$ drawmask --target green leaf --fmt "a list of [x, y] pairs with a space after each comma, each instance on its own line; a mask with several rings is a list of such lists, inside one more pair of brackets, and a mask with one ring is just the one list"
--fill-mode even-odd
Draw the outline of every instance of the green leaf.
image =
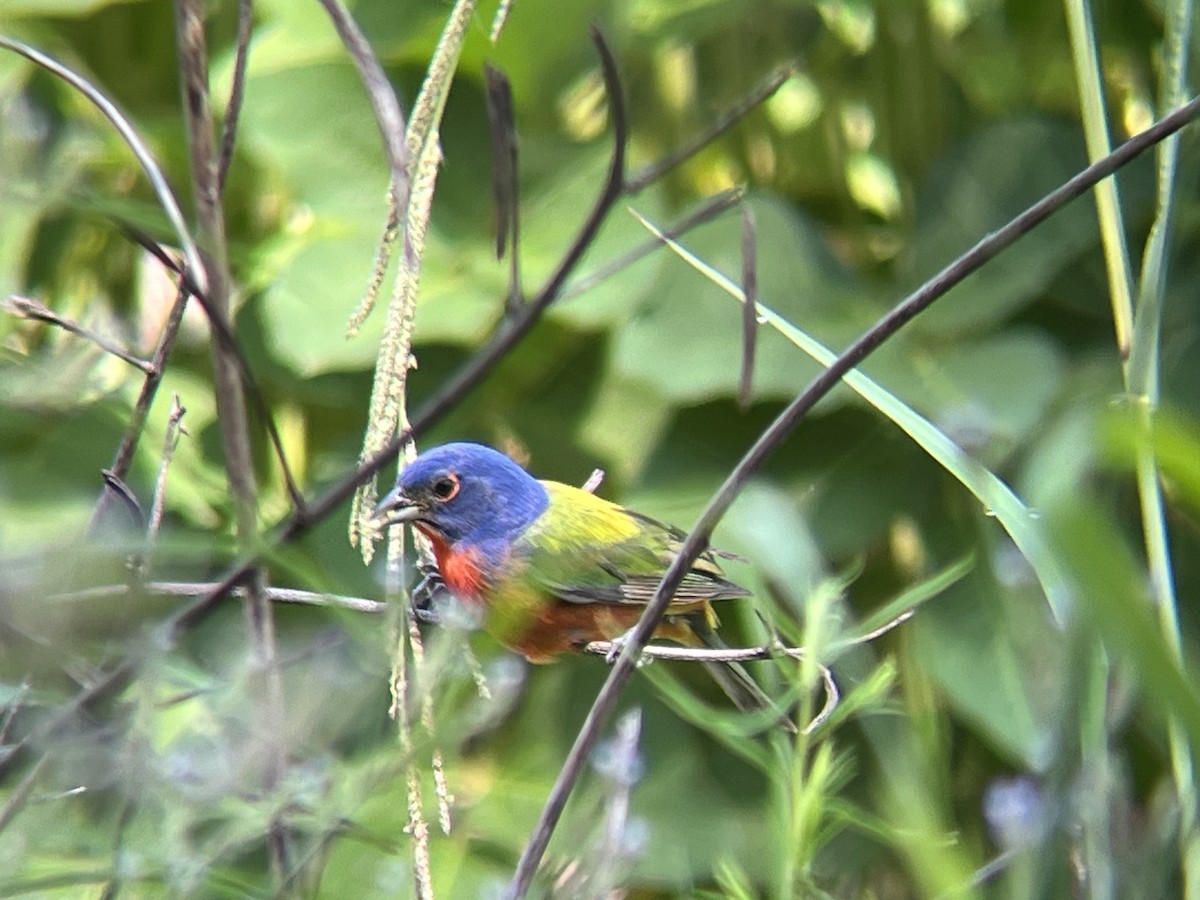
[[1002, 601], [1002, 592], [982, 576], [966, 580], [937, 603], [929, 605], [907, 626], [915, 636], [914, 657], [940, 688], [951, 706], [1022, 767], [1039, 772], [1050, 760], [1052, 727], [1056, 708], [1057, 692], [1047, 691], [1042, 673], [1051, 665], [1046, 655], [1054, 649], [1043, 630], [1031, 630], [1034, 623], [1016, 619]]

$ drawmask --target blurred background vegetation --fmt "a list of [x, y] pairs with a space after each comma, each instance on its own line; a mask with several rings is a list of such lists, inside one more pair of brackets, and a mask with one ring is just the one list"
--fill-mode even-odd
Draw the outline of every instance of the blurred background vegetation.
[[[938, 463], [877, 409], [841, 388], [774, 455], [717, 531], [717, 542], [751, 560], [730, 568], [758, 597], [721, 611], [730, 644], [764, 640], [758, 609], [790, 639], [824, 647], [945, 566], [970, 558], [970, 572], [881, 641], [836, 656], [843, 709], [809, 739], [757, 738], [688, 665], [651, 665], [622, 701], [643, 711], [636, 767], [599, 753], [556, 834], [539, 890], [561, 896], [1065, 897], [1200, 897], [1191, 760], [1200, 732], [1200, 694], [1175, 657], [1169, 587], [1173, 583], [1185, 660], [1199, 626], [1200, 205], [1196, 133], [1183, 133], [1170, 220], [1161, 215], [1162, 162], [1151, 153], [1119, 174], [1119, 216], [1137, 280], [1155, 216], [1165, 230], [1164, 281], [1140, 279], [1134, 367], [1148, 379], [1131, 388], [1114, 335], [1111, 275], [1092, 197], [1081, 198], [967, 281], [868, 361], [864, 371], [967, 452], [973, 462]], [[559, 259], [601, 183], [612, 141], [589, 21], [602, 26], [618, 57], [630, 109], [632, 164], [650, 163], [712, 122], [780, 64], [800, 63], [778, 92], [731, 131], [628, 203], [662, 225], [724, 188], [743, 185], [757, 224], [759, 296], [786, 321], [838, 349], [953, 257], [1087, 164], [1081, 96], [1098, 91], [1114, 145], [1159, 118], [1172, 60], [1195, 53], [1185, 2], [1105, 0], [1091, 7], [1101, 77], [1088, 76], [1067, 27], [1083, 6], [1028, 0], [610, 0], [517, 0], [498, 43], [488, 41], [494, 2], [476, 12], [442, 124], [443, 162], [422, 272], [410, 406], [417, 409], [502, 320], [508, 263], [496, 262], [483, 63], [510, 77], [520, 139], [524, 284], [536, 287]], [[152, 627], [182, 601], [157, 596], [64, 598], [72, 590], [124, 582], [128, 536], [117, 523], [85, 538], [88, 519], [142, 381], [136, 370], [62, 330], [7, 315], [0, 323], [0, 732], [11, 747], [115, 661], [134, 656], [139, 673], [122, 695], [26, 750], [0, 784], [0, 894], [60, 896], [406, 896], [413, 891], [404, 764], [386, 709], [391, 639], [381, 617], [323, 607], [276, 606], [287, 706], [287, 769], [274, 791], [261, 790], [245, 625], [234, 600], [169, 652], [154, 642]], [[318, 3], [259, 0], [237, 148], [224, 201], [238, 300], [234, 327], [307, 493], [352, 470], [360, 450], [383, 315], [376, 313], [353, 340], [343, 333], [370, 273], [386, 212], [387, 167], [375, 122], [352, 65]], [[686, 528], [754, 437], [819, 368], [779, 331], [761, 325], [751, 406], [737, 405], [741, 306], [675, 254], [666, 249], [560, 304], [422, 443], [477, 439], [509, 450], [540, 476], [578, 484], [603, 467], [602, 495]], [[165, 219], [126, 145], [80, 94], [13, 54], [0, 51], [0, 298], [19, 293], [147, 355], [175, 293], [169, 277], [115, 223], [127, 222], [169, 242]], [[493, 699], [479, 699], [450, 637], [429, 648], [455, 825], [447, 836], [433, 823], [431, 870], [438, 897], [499, 896], [607, 667], [588, 657], [532, 669], [472, 635]], [[0, 31], [52, 54], [113, 97], [154, 150], [181, 199], [191, 196], [171, 5], [149, 0], [4, 0]], [[158, 471], [172, 393], [187, 407], [153, 578], [215, 580], [235, 553], [202, 314], [190, 312], [128, 482], [146, 503]], [[417, 91], [450, 5], [426, 0], [361, 0], [352, 8], [406, 105]], [[379, 598], [380, 566], [365, 569], [338, 514], [271, 561], [273, 584]], [[1041, 576], [961, 478], [977, 465], [997, 473], [1024, 501], [1065, 591], [1056, 619]], [[736, 279], [740, 269], [740, 218], [730, 212], [682, 239], [696, 255]], [[225, 0], [207, 4], [217, 106], [228, 93], [238, 9]], [[648, 237], [622, 205], [587, 256], [582, 276]], [[264, 830], [283, 817], [304, 877], [282, 889], [269, 875]], [[264, 529], [290, 508], [265, 442], [258, 446]], [[755, 672], [780, 696], [807, 677], [792, 663], [758, 663]], [[1162, 512], [1138, 490], [1135, 461], [1162, 463]], [[632, 807], [615, 846], [600, 826], [627, 789]], [[1143, 549], [1165, 530], [1169, 557]]]

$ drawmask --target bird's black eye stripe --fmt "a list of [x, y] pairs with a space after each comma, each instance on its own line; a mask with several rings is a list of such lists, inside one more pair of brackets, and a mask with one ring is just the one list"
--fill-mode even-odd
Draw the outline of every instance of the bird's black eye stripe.
[[440, 502], [447, 502], [455, 497], [459, 491], [460, 487], [460, 482], [458, 477], [453, 474], [448, 474], [436, 480], [433, 485], [432, 490], [435, 499]]

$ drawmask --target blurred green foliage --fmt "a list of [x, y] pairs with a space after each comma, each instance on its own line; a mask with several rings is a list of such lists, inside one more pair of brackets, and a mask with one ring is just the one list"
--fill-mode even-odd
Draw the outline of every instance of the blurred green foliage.
[[[619, 852], [597, 857], [617, 780], [597, 761], [552, 843], [546, 889], [570, 897], [612, 882], [638, 896], [1177, 896], [1200, 883], [1200, 853], [1174, 787], [1166, 718], [1175, 715], [1192, 750], [1200, 736], [1196, 683], [1174, 659], [1150, 603], [1133, 464], [1146, 440], [1161, 458], [1185, 661], [1197, 633], [1200, 370], [1200, 218], [1196, 134], [1183, 135], [1161, 337], [1163, 416], [1148, 435], [1126, 408], [1094, 204], [1081, 198], [968, 280], [871, 358], [864, 369], [1017, 491], [1042, 517], [1080, 614], [1057, 625], [1032, 571], [991, 515], [892, 423], [841, 388], [804, 421], [718, 528], [717, 541], [751, 560], [730, 568], [759, 598], [721, 611], [730, 644], [766, 640], [756, 608], [788, 637], [826, 649], [907, 587], [970, 555], [973, 571], [876, 644], [836, 658], [843, 713], [798, 745], [752, 737], [690, 666], [655, 664], [622, 701], [643, 710], [640, 767]], [[417, 409], [502, 320], [508, 263], [496, 262], [483, 62], [511, 78], [520, 140], [523, 284], [534, 290], [559, 260], [601, 181], [609, 150], [606, 113], [588, 21], [600, 23], [618, 55], [630, 110], [633, 165], [652, 162], [714, 120], [779, 64], [799, 59], [799, 68], [772, 100], [628, 205], [662, 225], [717, 191], [743, 184], [757, 221], [759, 296], [790, 323], [838, 349], [944, 264], [1087, 163], [1063, 8], [1036, 0], [595, 0], [517, 0], [498, 44], [487, 41], [494, 2], [476, 14], [441, 129], [444, 158], [423, 267], [410, 405]], [[264, 793], [251, 687], [257, 677], [235, 602], [166, 652], [151, 630], [179, 602], [161, 597], [62, 599], [62, 592], [121, 582], [130, 540], [121, 522], [86, 540], [87, 519], [141, 384], [139, 373], [71, 334], [11, 316], [0, 318], [0, 705], [0, 739], [9, 747], [64, 705], [105, 666], [132, 653], [140, 672], [121, 697], [32, 748], [0, 784], [0, 895], [274, 896], [262, 835], [281, 812], [294, 830], [305, 880], [288, 888], [324, 896], [403, 896], [412, 890], [403, 759], [386, 709], [390, 638], [378, 617], [327, 608], [277, 608], [286, 692], [288, 767], [275, 791]], [[244, 109], [225, 204], [237, 295], [236, 332], [308, 493], [349, 472], [359, 452], [382, 314], [348, 340], [343, 328], [364, 289], [384, 222], [387, 172], [377, 128], [355, 72], [319, 3], [257, 2]], [[540, 476], [576, 483], [604, 467], [603, 495], [686, 528], [750, 442], [819, 368], [780, 333], [760, 328], [751, 408], [737, 408], [741, 307], [670, 252], [662, 251], [560, 305], [424, 440], [479, 439], [519, 453]], [[175, 292], [161, 270], [121, 234], [124, 221], [169, 242], [167, 223], [125, 145], [85, 99], [13, 54], [0, 51], [0, 299], [21, 293], [147, 354]], [[438, 631], [429, 648], [455, 826], [432, 840], [434, 889], [442, 897], [499, 896], [602, 677], [602, 661], [582, 658], [530, 670], [473, 637], [494, 697], [475, 697], [455, 634]], [[33, 44], [84, 75], [118, 103], [154, 150], [186, 209], [189, 183], [170, 5], [146, 0], [9, 0], [0, 7], [0, 31]], [[203, 318], [192, 312], [159, 393], [128, 484], [146, 502], [156, 478], [172, 393], [187, 407], [153, 579], [215, 579], [234, 555]], [[1155, 119], [1163, 25], [1159, 3], [1111, 0], [1093, 8], [1111, 131], [1119, 141]], [[362, 0], [353, 9], [406, 104], [415, 95], [449, 6], [424, 0]], [[272, 559], [273, 584], [379, 597], [379, 571], [365, 570], [335, 518]], [[1136, 261], [1154, 216], [1154, 160], [1147, 156], [1119, 174], [1124, 221]], [[730, 213], [682, 239], [696, 255], [734, 277], [740, 271], [739, 218]], [[208, 3], [214, 91], [222, 102], [231, 79], [236, 3]], [[780, 662], [754, 670], [775, 693], [799, 692], [801, 718], [820, 707], [815, 670]], [[588, 253], [580, 277], [648, 237], [621, 207]], [[264, 528], [287, 513], [287, 497], [264, 442], [259, 451]]]

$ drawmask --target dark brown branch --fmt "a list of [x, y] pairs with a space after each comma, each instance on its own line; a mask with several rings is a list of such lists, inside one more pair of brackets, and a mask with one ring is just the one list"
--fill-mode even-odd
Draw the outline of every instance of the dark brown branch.
[[667, 241], [675, 239], [696, 227], [715, 218], [741, 201], [744, 191], [740, 188], [732, 188], [704, 200], [693, 212], [649, 239], [591, 272], [567, 285], [559, 298], [565, 300], [582, 294], [649, 255], [660, 247]]
[[146, 531], [146, 535], [142, 562], [144, 571], [148, 567], [150, 557], [157, 539], [164, 513], [167, 477], [181, 435], [187, 433], [182, 423], [182, 419], [186, 412], [176, 392], [173, 396], [168, 420], [159, 470], [153, 493]]
[[[411, 190], [410, 172], [411, 162], [405, 135], [406, 128], [404, 116], [395, 94], [378, 60], [354, 19], [338, 0], [320, 0], [355, 65], [373, 108], [375, 118], [380, 127], [391, 175], [391, 183], [397, 211], [408, 209]], [[411, 252], [407, 233], [404, 238], [405, 253]], [[398, 227], [405, 227], [401, 220]]]
[[[209, 582], [175, 582], [151, 581], [135, 587], [125, 584], [104, 585], [45, 597], [45, 603], [71, 602], [124, 597], [132, 593], [139, 593], [151, 596], [189, 598], [202, 596], [212, 591], [216, 584]], [[263, 593], [270, 601], [308, 605], [330, 606], [370, 614], [381, 614], [386, 611], [387, 603], [368, 599], [269, 586]], [[244, 596], [244, 589], [236, 589], [230, 592], [236, 596]]]
[[36, 63], [68, 83], [97, 107], [113, 125], [139, 161], [156, 196], [179, 240], [189, 268], [197, 272], [201, 269], [199, 254], [174, 196], [160, 168], [144, 142], [117, 106], [93, 85], [81, 76], [49, 57], [21, 42], [0, 34], [0, 47], [5, 47]]
[[[151, 362], [151, 369], [144, 380], [124, 435], [115, 453], [113, 461], [105, 474], [119, 482], [128, 474], [150, 410], [162, 379], [166, 364], [174, 347], [186, 308], [188, 293], [180, 286], [167, 319], [163, 326]], [[89, 524], [89, 529], [94, 531], [100, 524], [112, 495], [110, 491], [111, 483], [106, 476], [106, 486], [98, 499]]]
[[[258, 419], [266, 429], [290, 499], [294, 508], [303, 514], [305, 501], [288, 462], [279, 433], [257, 380], [228, 323], [220, 315], [214, 315], [207, 297], [167, 251], [149, 236], [126, 223], [121, 223], [122, 230], [133, 241], [150, 253], [164, 265], [179, 275], [183, 288], [204, 310], [216, 340], [226, 348], [236, 366], [248, 399]], [[174, 309], [169, 326], [178, 329]], [[164, 337], [169, 333], [173, 344], [174, 332], [164, 331]], [[182, 317], [182, 309], [177, 314]]]
[[[808, 652], [805, 647], [791, 647], [776, 642], [760, 646], [743, 648], [726, 647], [716, 648], [649, 644], [642, 650], [643, 659], [658, 659], [680, 661], [729, 663], [767, 660], [785, 657], [796, 659], [805, 657]], [[909, 609], [897, 616], [879, 628], [867, 634], [830, 644], [829, 650], [838, 651], [868, 643], [889, 632], [913, 617], [915, 610]], [[620, 642], [608, 641], [593, 641], [584, 646], [584, 652], [595, 655], [609, 656], [613, 651], [622, 649]]]
[[737, 103], [722, 114], [707, 128], [663, 158], [634, 173], [626, 182], [627, 194], [635, 194], [659, 179], [669, 171], [692, 157], [734, 126], [755, 108], [773, 95], [796, 70], [796, 63], [790, 63], [777, 69]]
[[11, 295], [6, 301], [0, 302], [0, 308], [18, 317], [52, 324], [93, 343], [106, 352], [118, 358], [148, 375], [155, 374], [153, 363], [134, 356], [110, 340], [56, 313], [39, 301], [18, 295]]
[[101, 473], [105, 488], [105, 496], [114, 496], [121, 500], [128, 512], [135, 527], [140, 528], [144, 525], [145, 517], [139, 501], [136, 495], [120, 476], [108, 469], [103, 469]]
[[743, 294], [744, 294], [742, 327], [743, 333], [742, 363], [739, 381], [738, 402], [743, 413], [749, 408], [753, 400], [752, 385], [758, 322], [757, 317], [757, 246], [755, 221], [752, 210], [748, 206], [742, 205], [742, 240], [741, 245]]
[[[176, 0], [176, 20], [184, 106], [202, 261], [204, 266], [206, 311], [210, 319], [228, 332], [232, 302], [223, 210], [220, 202], [213, 122], [211, 118], [208, 88], [207, 53], [201, 4], [196, 0]], [[243, 391], [236, 354], [224, 341], [215, 340], [212, 348], [216, 404], [230, 489], [234, 500], [239, 540], [245, 545], [256, 533], [257, 495]]]
[[3, 807], [0, 807], [0, 834], [6, 828], [26, 804], [37, 780], [52, 758], [54, 753], [48, 751], [40, 756], [18, 784], [10, 790], [9, 795]]
[[[176, 0], [176, 28], [181, 83], [200, 249], [207, 288], [205, 295], [210, 321], [227, 327], [231, 317], [232, 295], [214, 126], [211, 114], [202, 0]], [[226, 341], [212, 341], [214, 391], [227, 478], [234, 505], [238, 545], [245, 550], [255, 545], [258, 531], [258, 497], [242, 377], [242, 355]], [[274, 790], [286, 767], [286, 752], [281, 738], [285, 714], [281, 675], [278, 665], [273, 606], [264, 598], [265, 573], [257, 566], [246, 573], [244, 610], [253, 655], [264, 680], [253, 693], [258, 717], [256, 736], [261, 743], [264, 763], [261, 774], [264, 789]], [[289, 869], [287, 835], [279, 815], [271, 819], [269, 841], [271, 868], [277, 885]]]
[[492, 148], [492, 171], [496, 226], [496, 250], [498, 259], [502, 259], [506, 249], [510, 252], [510, 279], [506, 304], [506, 314], [513, 315], [523, 302], [520, 273], [518, 147], [514, 116], [511, 86], [503, 72], [487, 63], [485, 70], [487, 109]]
[[1200, 96], [1091, 165], [998, 230], [985, 237], [913, 293], [863, 335], [824, 370], [785, 409], [749, 449], [710, 501], [670, 566], [645, 612], [626, 638], [623, 649], [576, 738], [516, 870], [508, 896], [518, 898], [526, 894], [572, 790], [641, 655], [685, 574], [707, 546], [713, 529], [747, 481], [767, 457], [785, 439], [797, 422], [847, 374], [888, 338], [968, 276], [1058, 210], [1158, 142], [1200, 116]]
[[240, 114], [244, 98], [249, 46], [253, 24], [253, 0], [239, 0], [239, 7], [236, 49], [230, 95], [223, 122], [218, 162], [218, 191], [223, 194], [232, 160]]

